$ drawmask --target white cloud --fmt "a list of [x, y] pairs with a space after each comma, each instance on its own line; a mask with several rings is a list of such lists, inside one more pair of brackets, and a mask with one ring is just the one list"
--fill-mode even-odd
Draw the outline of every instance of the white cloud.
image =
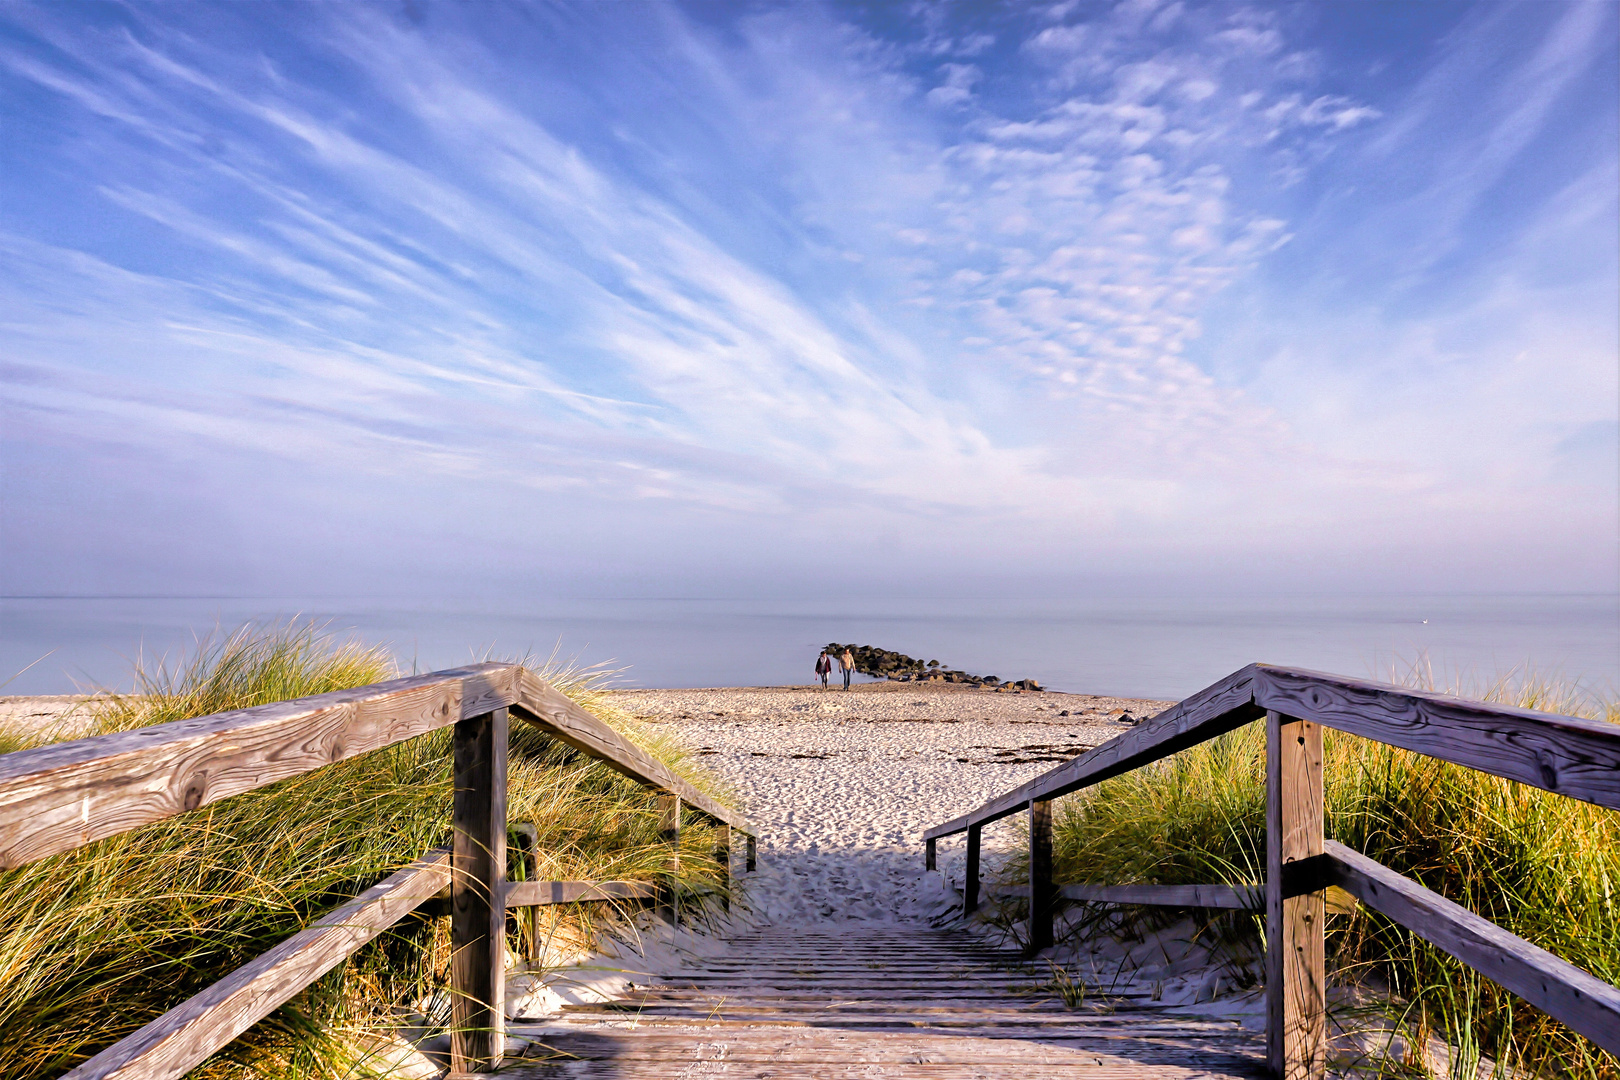
[[[1336, 543], [1346, 531], [1388, 544], [1415, 500], [1476, 527], [1480, 471], [1521, 493], [1597, 414], [1553, 408], [1553, 392], [1592, 396], [1607, 386], [1584, 364], [1549, 381], [1544, 348], [1474, 355], [1452, 344], [1505, 310], [1527, 316], [1511, 278], [1446, 315], [1355, 338], [1357, 349], [1389, 356], [1388, 385], [1456, 395], [1425, 439], [1401, 434], [1423, 411], [1381, 405], [1378, 379], [1310, 342], [1309, 326], [1263, 351], [1264, 388], [1203, 350], [1209, 312], [1301, 231], [1272, 177], [1300, 178], [1356, 138], [1376, 157], [1408, 117], [1326, 81], [1274, 16], [1244, 8], [1141, 4], [1108, 9], [1054, 6], [1032, 22], [959, 27], [934, 5], [917, 8], [913, 34], [882, 40], [819, 8], [791, 6], [746, 15], [718, 34], [666, 8], [641, 29], [661, 44], [633, 58], [651, 93], [622, 104], [618, 74], [575, 71], [583, 119], [552, 103], [564, 78], [542, 64], [506, 66], [501, 49], [452, 24], [424, 36], [367, 9], [329, 9], [296, 30], [297, 46], [344, 74], [341, 94], [141, 14], [136, 37], [90, 40], [35, 13], [58, 54], [5, 52], [12, 75], [87, 112], [77, 138], [116, 165], [97, 178], [98, 208], [163, 236], [181, 254], [140, 272], [38, 241], [9, 241], [4, 284], [19, 373], [10, 400], [31, 431], [49, 431], [53, 409], [70, 407], [111, 438], [155, 448], [172, 439], [379, 477], [656, 504], [659, 519], [715, 513], [783, 529], [869, 515], [967, 558], [1086, 549], [1140, 562], [1174, 551]], [[1491, 445], [1458, 454], [1470, 416], [1526, 399], [1539, 403], [1513, 445], [1538, 447], [1540, 473]], [[1488, 172], [1532, 140], [1559, 97], [1536, 90], [1529, 101], [1495, 100]], [[1590, 53], [1590, 17], [1569, 15], [1513, 82]], [[1462, 174], [1426, 207], [1473, 206], [1481, 189]], [[1589, 357], [1593, 342], [1536, 322], [1548, 342]], [[1413, 378], [1450, 365], [1479, 377]], [[1417, 105], [1437, 109], [1440, 89], [1426, 87]]]
[[945, 76], [944, 82], [927, 93], [928, 100], [936, 105], [949, 107], [965, 105], [971, 101], [973, 96], [972, 88], [983, 76], [981, 71], [973, 65], [949, 63], [941, 66], [940, 70]]

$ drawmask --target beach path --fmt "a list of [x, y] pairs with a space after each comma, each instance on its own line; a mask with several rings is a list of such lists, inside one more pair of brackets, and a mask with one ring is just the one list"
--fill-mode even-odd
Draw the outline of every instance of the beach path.
[[728, 952], [674, 974], [643, 976], [615, 1001], [569, 1007], [558, 1017], [536, 1024], [513, 1023], [508, 1032], [534, 1044], [526, 1063], [500, 1072], [509, 1080], [696, 1077], [933, 1078], [939, 1080], [982, 1078], [1129, 1080], [1250, 1078], [1264, 1076], [1261, 1039], [1226, 1019], [1172, 1015], [1137, 996], [1108, 994], [1069, 1004], [1051, 989], [1052, 972], [964, 931], [856, 922], [834, 929], [767, 928], [739, 935]]
[[[924, 873], [922, 833], [1126, 730], [1124, 717], [1159, 711], [1165, 703], [1061, 693], [1001, 693], [950, 684], [871, 682], [850, 690], [790, 687], [620, 691], [613, 701], [652, 728], [668, 730], [733, 791], [759, 833], [759, 870], [742, 880], [747, 908], [756, 924], [801, 926], [823, 922], [923, 922], [956, 901], [946, 885], [962, 883], [964, 847], [960, 842], [941, 845], [939, 874]], [[1012, 818], [985, 830], [986, 872], [993, 877], [1003, 858], [1020, 847], [1021, 824]]]
[[[934, 684], [867, 683], [848, 691], [798, 687], [623, 691], [614, 698], [646, 725], [673, 727], [680, 740], [737, 794], [760, 833], [759, 870], [742, 878], [744, 916], [726, 948], [639, 975], [611, 1001], [568, 1006], [561, 1015], [508, 1029], [531, 1045], [528, 1059], [502, 1076], [575, 1078], [766, 1077], [1092, 1078], [1231, 1078], [1264, 1076], [1262, 1037], [1229, 1017], [1168, 1010], [1140, 983], [1069, 1003], [1055, 984], [1053, 968], [960, 924], [961, 850], [942, 846], [938, 874], [924, 870], [921, 832], [1112, 737], [1164, 703], [1057, 693], [1003, 693]], [[1019, 821], [1009, 819], [984, 835], [987, 876], [1018, 847]]]

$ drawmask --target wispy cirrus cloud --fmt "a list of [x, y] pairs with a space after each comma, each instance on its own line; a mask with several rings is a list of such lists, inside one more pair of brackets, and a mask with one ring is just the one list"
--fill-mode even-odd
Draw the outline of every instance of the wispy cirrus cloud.
[[[47, 9], [12, 9], [0, 56], [8, 101], [51, 131], [28, 168], [56, 187], [9, 214], [0, 282], [12, 338], [8, 417], [19, 447], [52, 444], [67, 412], [94, 420], [102, 438], [160, 456], [185, 445], [239, 456], [454, 500], [485, 487], [565, 498], [573, 519], [623, 520], [604, 505], [647, 506], [669, 536], [698, 536], [722, 515], [738, 544], [803, 552], [823, 529], [873, 545], [872, 559], [974, 560], [1095, 558], [1123, 567], [1195, 550], [1338, 549], [1351, 521], [1368, 551], [1407, 544], [1396, 530], [1414, 499], [1479, 525], [1497, 503], [1539, 489], [1504, 465], [1516, 450], [1412, 438], [1377, 395], [1379, 376], [1279, 317], [1261, 333], [1233, 321], [1246, 305], [1283, 303], [1332, 324], [1385, 302], [1365, 280], [1322, 309], [1327, 280], [1299, 274], [1294, 292], [1271, 290], [1274, 270], [1371, 222], [1390, 231], [1423, 219], [1405, 276], [1429, 289], [1492, 189], [1567, 111], [1568, 95], [1604, 57], [1601, 14], [1565, 12], [1536, 25], [1541, 36], [1478, 123], [1437, 140], [1469, 48], [1507, 49], [1499, 19], [1463, 23], [1426, 75], [1398, 88], [1349, 76], [1331, 41], [1273, 9], [1128, 2], [1115, 7], [929, 8], [878, 20], [823, 6], [766, 7], [722, 18], [680, 9], [427, 7], [420, 23], [378, 6], [309, 10], [272, 26], [253, 10], [122, 9], [86, 23]], [[1484, 371], [1508, 371], [1477, 338], [1517, 304], [1513, 290], [1475, 290], [1353, 338], [1414, 370], [1436, 368], [1422, 333], [1447, 334]], [[1464, 431], [1469, 411], [1535, 399], [1517, 445], [1551, 463], [1598, 419], [1503, 377], [1446, 409], [1435, 430]], [[1345, 192], [1378, 179], [1417, 142], [1439, 147], [1414, 194], [1367, 207]], [[1558, 339], [1600, 356], [1608, 324], [1599, 315]], [[1556, 245], [1574, 243], [1541, 195], [1527, 205]], [[266, 476], [261, 501], [297, 503], [307, 492]], [[1512, 482], [1498, 491], [1469, 474], [1484, 461]], [[1280, 484], [1306, 495], [1298, 506], [1261, 498]]]

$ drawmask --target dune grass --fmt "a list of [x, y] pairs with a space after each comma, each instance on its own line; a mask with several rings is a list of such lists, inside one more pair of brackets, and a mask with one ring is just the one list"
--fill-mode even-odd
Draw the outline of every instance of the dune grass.
[[[1331, 731], [1324, 734], [1327, 834], [1608, 981], [1620, 985], [1620, 814], [1374, 742]], [[1255, 724], [1066, 798], [1060, 805], [1054, 836], [1056, 871], [1062, 882], [1177, 884], [1256, 881], [1264, 878], [1264, 728]], [[1364, 980], [1388, 990], [1412, 1024], [1435, 1032], [1474, 1061], [1482, 1053], [1541, 1075], [1615, 1079], [1620, 1065], [1614, 1058], [1384, 918], [1363, 908], [1353, 916], [1329, 919], [1329, 960], [1340, 980]], [[1456, 694], [1571, 715], [1620, 720], [1617, 702], [1592, 696], [1556, 679], [1503, 679], [1483, 692]]]
[[[56, 1076], [179, 1003], [448, 837], [451, 787], [448, 731], [442, 730], [0, 875], [0, 1076], [21, 1080]], [[389, 1017], [442, 994], [448, 958], [447, 920], [412, 917], [283, 1007], [194, 1073], [198, 1077], [334, 1078], [367, 1075], [372, 1034], [389, 1026]], [[651, 879], [664, 869], [669, 849], [660, 841], [656, 801], [638, 785], [515, 721], [510, 746], [509, 820], [534, 824], [541, 879]], [[331, 640], [311, 624], [245, 628], [205, 645], [176, 670], [137, 671], [136, 693], [91, 701], [97, 730], [110, 732], [395, 678], [393, 661], [381, 650]], [[527, 916], [509, 946], [531, 952], [536, 938], [582, 945], [613, 912], [607, 905], [567, 905]], [[681, 876], [692, 915], [702, 919], [719, 896], [713, 830], [693, 821], [682, 834]], [[667, 743], [647, 739], [605, 703], [590, 679], [552, 670], [548, 679], [700, 785], [710, 788]], [[530, 877], [514, 845], [513, 877]]]

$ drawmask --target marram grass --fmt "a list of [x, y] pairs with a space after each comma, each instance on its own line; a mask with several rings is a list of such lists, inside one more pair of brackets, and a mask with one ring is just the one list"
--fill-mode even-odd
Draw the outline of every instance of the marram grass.
[[[0, 875], [0, 1074], [12, 1080], [56, 1077], [261, 953], [448, 837], [451, 778], [447, 730], [337, 764]], [[448, 954], [446, 919], [409, 918], [277, 1011], [192, 1074], [282, 1080], [366, 1076], [368, 1036], [389, 1026], [389, 1017], [442, 990]], [[637, 785], [514, 720], [510, 749], [509, 821], [535, 824], [541, 879], [651, 879], [666, 865], [655, 800]], [[392, 660], [379, 650], [334, 642], [310, 624], [246, 628], [208, 644], [176, 671], [137, 672], [137, 694], [95, 699], [93, 720], [100, 731], [113, 731], [372, 683], [396, 676]], [[536, 938], [582, 943], [611, 911], [595, 904], [547, 908], [522, 919], [510, 945], [525, 952]], [[682, 833], [681, 876], [696, 917], [719, 896], [713, 830], [690, 820]], [[551, 671], [553, 683], [623, 730], [629, 719], [607, 707], [589, 682]], [[625, 731], [703, 787], [672, 746]], [[513, 846], [513, 877], [530, 874]]]
[[[1620, 984], [1620, 813], [1356, 737], [1330, 731], [1324, 734], [1327, 834], [1611, 983]], [[1062, 882], [1183, 884], [1264, 879], [1264, 726], [1257, 723], [1069, 797], [1061, 803], [1054, 835], [1056, 873]], [[1434, 1031], [1471, 1057], [1483, 1053], [1535, 1076], [1620, 1078], [1620, 1061], [1364, 906], [1352, 917], [1334, 917], [1328, 924], [1328, 957], [1340, 980], [1363, 979], [1387, 989], [1419, 1027]], [[1502, 680], [1477, 698], [1614, 722], [1620, 715], [1613, 700], [1594, 699], [1554, 680]]]

